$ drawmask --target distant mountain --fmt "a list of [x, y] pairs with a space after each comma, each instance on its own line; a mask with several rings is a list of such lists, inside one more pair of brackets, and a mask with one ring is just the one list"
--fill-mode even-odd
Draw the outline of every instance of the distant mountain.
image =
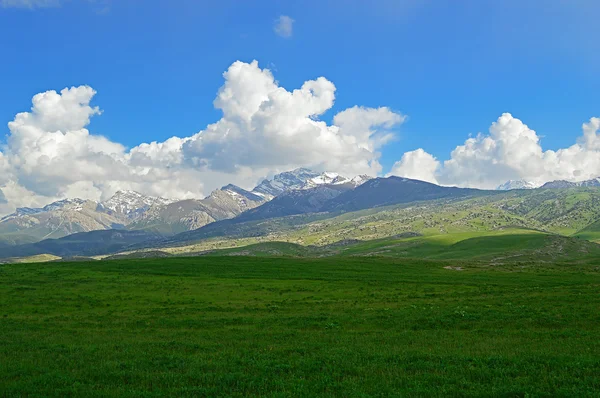
[[[328, 244], [347, 239], [376, 239], [407, 233], [440, 234], [470, 231], [494, 231], [498, 229], [514, 228], [581, 236], [587, 239], [599, 240], [600, 208], [600, 190], [587, 188], [519, 190], [507, 192], [444, 187], [421, 181], [395, 177], [372, 179], [354, 188], [348, 183], [321, 185], [313, 188], [290, 190], [267, 202], [260, 196], [235, 186], [229, 185], [215, 191], [204, 200], [181, 201], [151, 207], [144, 216], [128, 226], [150, 219], [153, 211], [163, 211], [156, 218], [157, 224], [144, 226], [145, 231], [95, 231], [73, 235], [66, 238], [10, 247], [0, 242], [0, 258], [47, 253], [62, 256], [86, 256], [147, 248], [161, 248], [199, 243], [192, 250], [210, 250], [211, 240], [200, 243], [204, 239], [217, 238], [219, 244], [245, 238], [276, 239], [289, 241]], [[72, 206], [85, 208], [86, 203], [73, 203], [56, 205], [65, 209]], [[183, 232], [161, 240], [166, 228], [172, 228], [170, 233]], [[22, 217], [39, 216], [30, 211]], [[186, 231], [194, 225], [203, 225], [198, 229]], [[186, 219], [191, 213], [196, 220]], [[188, 223], [175, 228], [178, 223]], [[238, 215], [232, 218], [232, 214], [239, 211]]]
[[475, 189], [450, 187], [444, 187], [422, 181], [392, 176], [385, 178], [378, 178], [372, 179], [362, 184], [355, 189], [344, 193], [329, 201], [321, 208], [321, 211], [353, 211], [396, 204], [447, 198], [457, 198], [480, 195], [491, 194], [493, 191], [483, 191]]
[[356, 187], [374, 178], [368, 175], [364, 174], [363, 175], [359, 175], [354, 177], [350, 180], [350, 183]]
[[557, 181], [553, 181], [545, 183], [541, 188], [546, 189], [553, 189], [570, 188], [579, 186], [576, 183], [563, 180], [555, 180]]
[[69, 199], [52, 203], [42, 208], [20, 208], [14, 213], [0, 219], [0, 241], [11, 244], [17, 244], [28, 243], [49, 238], [58, 238], [75, 233], [123, 227], [123, 220], [117, 216], [103, 211], [97, 202], [78, 199]]
[[3, 221], [29, 215], [38, 214], [43, 212], [47, 212], [66, 209], [80, 209], [87, 201], [80, 199], [65, 199], [63, 200], [57, 201], [45, 206], [42, 208], [30, 208], [26, 207], [22, 208], [17, 208], [15, 212], [6, 216], [1, 218], [0, 221]]
[[296, 190], [285, 193], [262, 205], [231, 219], [213, 223], [197, 230], [186, 232], [169, 239], [170, 243], [194, 241], [210, 237], [236, 235], [242, 231], [246, 236], [252, 236], [252, 230], [256, 231], [258, 236], [264, 233], [265, 229], [255, 223], [256, 221], [316, 213], [327, 212], [334, 214], [372, 208], [382, 206], [428, 200], [462, 198], [498, 194], [494, 191], [487, 191], [450, 187], [443, 187], [422, 181], [396, 177], [370, 179], [355, 188], [350, 184], [341, 184], [325, 185], [306, 190]]
[[284, 193], [294, 190], [311, 189], [319, 186], [328, 185], [339, 185], [346, 184], [354, 187], [358, 186], [372, 178], [367, 175], [360, 175], [350, 179], [333, 172], [328, 172], [318, 173], [305, 168], [300, 168], [275, 175], [272, 180], [264, 180], [251, 192], [266, 197], [275, 197]]
[[234, 219], [241, 222], [246, 221], [266, 219], [291, 215], [319, 212], [325, 204], [343, 193], [353, 189], [353, 186], [348, 184], [334, 184], [318, 186], [310, 189], [288, 191], [282, 194], [270, 201], [254, 209], [247, 211]]
[[218, 190], [214, 190], [206, 199], [175, 201], [159, 197], [147, 196], [134, 191], [119, 191], [104, 203], [79, 199], [66, 199], [52, 203], [42, 208], [19, 208], [13, 213], [0, 219], [0, 241], [11, 245], [31, 243], [50, 238], [60, 238], [74, 233], [113, 229], [148, 230], [170, 235], [198, 228], [214, 221], [233, 217], [265, 202], [265, 198], [232, 185], [228, 185]]
[[[80, 232], [115, 229], [142, 230], [151, 231], [166, 235], [171, 235], [199, 228], [209, 223], [235, 217], [244, 212], [255, 208], [280, 195], [298, 190], [309, 190], [317, 187], [330, 186], [344, 186], [341, 190], [326, 190], [322, 192], [339, 192], [356, 187], [369, 180], [370, 176], [362, 175], [350, 179], [331, 172], [319, 173], [303, 168], [277, 174], [272, 179], [262, 181], [252, 192], [230, 184], [214, 191], [204, 199], [174, 200], [146, 195], [133, 191], [119, 191], [106, 201], [98, 202], [79, 199], [66, 199], [52, 203], [42, 208], [21, 208], [0, 220], [0, 241], [12, 245], [30, 243], [49, 238], [58, 238]], [[281, 207], [276, 211], [279, 202], [275, 202], [270, 211], [284, 213], [297, 210], [285, 210]], [[317, 209], [314, 205], [310, 209]]]
[[273, 179], [269, 180], [265, 179], [253, 189], [253, 192], [260, 195], [268, 197], [274, 197], [279, 195], [284, 192], [295, 189], [300, 189], [310, 180], [320, 176], [320, 174], [305, 168], [300, 168], [275, 175]]
[[80, 256], [90, 256], [116, 252], [124, 249], [131, 245], [143, 242], [151, 242], [162, 238], [162, 236], [157, 234], [140, 231], [108, 230], [99, 230], [95, 231], [74, 234], [58, 239], [47, 239], [39, 242], [17, 246], [3, 247], [0, 251], [0, 257], [4, 258], [17, 257], [23, 257], [41, 254], [50, 254], [61, 257]]
[[79, 199], [66, 199], [54, 202], [42, 208], [19, 208], [13, 213], [0, 219], [0, 240], [11, 245], [35, 242], [50, 238], [60, 238], [71, 234], [98, 230], [121, 229], [143, 215], [146, 211], [155, 206], [165, 205], [172, 202], [167, 199], [148, 196], [132, 191], [120, 191], [105, 202], [101, 202]]
[[347, 185], [351, 187], [355, 187], [358, 186], [372, 178], [367, 175], [360, 175], [350, 179], [333, 172], [324, 172], [316, 177], [312, 178], [306, 181], [299, 189], [309, 189], [325, 185]]
[[154, 206], [147, 210], [139, 219], [128, 225], [128, 229], [151, 230], [164, 234], [170, 235], [199, 228], [212, 222], [234, 217], [247, 210], [252, 209], [264, 203], [267, 200], [263, 197], [231, 184], [212, 192], [207, 198], [200, 200], [193, 199], [174, 202], [164, 205]]
[[159, 197], [147, 196], [131, 190], [119, 191], [108, 200], [100, 204], [100, 207], [108, 213], [123, 218], [134, 219], [140, 217], [149, 209], [154, 206], [167, 205], [175, 201]]
[[250, 192], [234, 185], [230, 184], [212, 192], [207, 198], [203, 199], [204, 205], [208, 208], [211, 215], [215, 220], [230, 218], [234, 217], [247, 210], [252, 209], [265, 202], [265, 198], [252, 192]]
[[[334, 185], [324, 185], [309, 189], [303, 189], [290, 191], [282, 194], [258, 207], [247, 211], [234, 218], [220, 221], [209, 224], [199, 229], [182, 233], [169, 239], [169, 242], [184, 242], [197, 240], [222, 235], [234, 234], [238, 232], [238, 225], [242, 225], [251, 223], [250, 229], [254, 230], [259, 235], [265, 232], [260, 226], [253, 223], [258, 221], [289, 216], [299, 215], [318, 212], [328, 201], [353, 188], [350, 184], [336, 184]], [[241, 227], [246, 233], [250, 233], [247, 227]]]
[[522, 180], [510, 180], [499, 186], [495, 189], [498, 190], [503, 191], [521, 189], [534, 189], [539, 187], [541, 185], [528, 181], [524, 180], [520, 179]]
[[546, 183], [540, 188], [549, 189], [559, 189], [579, 187], [600, 187], [600, 177], [592, 179], [576, 182], [572, 182], [563, 180], [559, 180]]

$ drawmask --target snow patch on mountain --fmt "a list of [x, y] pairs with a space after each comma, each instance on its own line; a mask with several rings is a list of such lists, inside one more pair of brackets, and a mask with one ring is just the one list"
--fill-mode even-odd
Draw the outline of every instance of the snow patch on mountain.
[[220, 189], [213, 192], [210, 196], [216, 198], [219, 193], [223, 193], [227, 195], [236, 202], [241, 209], [246, 209], [250, 206], [253, 206], [253, 202], [261, 202], [265, 201], [265, 197], [254, 192], [250, 192], [232, 184], [228, 184]]
[[305, 168], [299, 168], [294, 170], [275, 175], [272, 180], [265, 179], [253, 189], [253, 193], [258, 194], [266, 198], [271, 198], [279, 195], [284, 192], [295, 189], [299, 189], [309, 180], [318, 176], [320, 174]]
[[542, 186], [542, 188], [551, 189], [571, 188], [578, 187], [600, 187], [600, 177], [599, 177], [588, 180], [574, 182], [562, 180], [552, 181], [547, 183]]
[[107, 210], [133, 218], [142, 214], [151, 207], [154, 206], [166, 205], [174, 202], [173, 200], [160, 197], [147, 196], [131, 190], [127, 190], [125, 191], [118, 191], [111, 198], [106, 201], [101, 203], [100, 206]]
[[533, 182], [524, 180], [520, 179], [522, 180], [510, 180], [501, 185], [496, 188], [496, 190], [505, 190], [526, 189], [532, 189], [539, 188], [541, 184], [537, 184]]
[[295, 170], [278, 174], [274, 176], [272, 180], [265, 180], [255, 187], [252, 193], [265, 197], [266, 199], [270, 199], [288, 191], [310, 189], [320, 186], [327, 185], [334, 185], [349, 184], [355, 187], [371, 179], [369, 175], [360, 175], [350, 179], [334, 172], [328, 172], [318, 173], [305, 168], [300, 168]]
[[374, 178], [368, 175], [364, 174], [363, 175], [359, 175], [352, 178], [350, 181], [355, 187], [357, 187]]
[[17, 208], [15, 212], [4, 217], [0, 221], [7, 221], [12, 219], [25, 217], [46, 212], [50, 212], [62, 210], [77, 211], [82, 211], [84, 203], [91, 202], [81, 199], [76, 198], [74, 199], [65, 199], [51, 203], [47, 205], [42, 208], [30, 208], [26, 207], [22, 208]]

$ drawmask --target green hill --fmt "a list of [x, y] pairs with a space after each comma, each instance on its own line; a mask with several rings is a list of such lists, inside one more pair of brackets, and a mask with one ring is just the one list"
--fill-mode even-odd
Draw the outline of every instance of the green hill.
[[511, 228], [481, 233], [462, 233], [422, 236], [410, 236], [363, 241], [358, 240], [323, 246], [306, 246], [285, 242], [267, 242], [226, 249], [210, 251], [209, 256], [242, 256], [309, 257], [390, 257], [395, 258], [457, 261], [494, 266], [508, 264], [543, 264], [584, 263], [600, 258], [600, 245], [577, 238], [568, 237], [531, 230]]
[[574, 236], [584, 239], [596, 242], [600, 242], [600, 221], [596, 221], [576, 233]]

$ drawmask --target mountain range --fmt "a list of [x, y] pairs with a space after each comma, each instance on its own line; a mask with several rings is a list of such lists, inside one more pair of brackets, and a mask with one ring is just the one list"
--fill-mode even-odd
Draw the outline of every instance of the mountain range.
[[171, 235], [199, 228], [212, 222], [234, 217], [246, 211], [254, 208], [286, 192], [294, 190], [306, 190], [325, 185], [355, 187], [368, 180], [369, 176], [360, 176], [350, 179], [331, 172], [319, 173], [303, 168], [278, 174], [272, 179], [265, 179], [250, 192], [231, 184], [214, 191], [204, 199], [173, 200], [160, 197], [147, 196], [133, 191], [118, 191], [109, 199], [103, 202], [79, 199], [65, 199], [50, 204], [42, 208], [18, 208], [15, 212], [0, 219], [0, 242], [10, 245], [32, 243], [47, 239], [56, 239], [76, 233], [112, 229], [140, 230], [167, 235]]
[[543, 184], [538, 184], [530, 181], [522, 180], [510, 180], [501, 185], [496, 188], [498, 190], [534, 189], [538, 188], [549, 189], [559, 189], [579, 187], [600, 187], [600, 177], [592, 179], [574, 182], [563, 180], [558, 180], [547, 182]]
[[600, 177], [592, 179], [576, 182], [571, 182], [563, 180], [559, 180], [546, 183], [541, 188], [550, 189], [559, 189], [579, 187], [600, 187]]
[[104, 203], [78, 199], [65, 199], [41, 208], [22, 208], [0, 220], [0, 258], [49, 254], [60, 257], [102, 255], [118, 252], [177, 247], [205, 248], [218, 241], [223, 245], [278, 239], [299, 243], [310, 241], [329, 244], [350, 239], [369, 239], [407, 234], [432, 234], [516, 227], [596, 239], [600, 217], [600, 179], [596, 179], [574, 183], [559, 181], [547, 183], [537, 190], [523, 182], [506, 183], [503, 190], [483, 190], [442, 186], [422, 181], [400, 177], [374, 178], [363, 176], [346, 178], [334, 173], [318, 173], [305, 169], [296, 169], [263, 181], [251, 192], [230, 184], [214, 191], [204, 199], [175, 200], [146, 196], [130, 191], [120, 191]]

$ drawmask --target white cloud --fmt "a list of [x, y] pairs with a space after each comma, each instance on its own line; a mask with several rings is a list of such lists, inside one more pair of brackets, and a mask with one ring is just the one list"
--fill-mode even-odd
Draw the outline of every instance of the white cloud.
[[73, 87], [60, 92], [50, 91], [34, 95], [31, 111], [19, 113], [9, 125], [10, 133], [0, 155], [0, 186], [8, 203], [0, 211], [6, 211], [18, 206], [40, 206], [64, 197], [79, 197], [97, 200], [105, 199], [119, 189], [134, 189], [143, 193], [178, 198], [200, 197], [229, 182], [249, 188], [264, 176], [302, 166], [349, 175], [366, 173], [373, 175], [381, 171], [378, 149], [391, 138], [391, 129], [403, 122], [404, 117], [384, 107], [375, 109], [356, 107], [337, 113], [331, 126], [318, 118], [333, 106], [336, 88], [333, 83], [324, 78], [307, 81], [298, 89], [289, 91], [279, 86], [269, 70], [259, 68], [257, 62], [245, 63], [237, 61], [223, 74], [225, 81], [213, 103], [223, 111], [223, 117], [199, 133], [186, 137], [173, 137], [163, 142], [143, 143], [129, 150], [120, 144], [98, 135], [90, 134], [87, 128], [91, 118], [101, 114], [100, 108], [90, 105], [96, 91], [87, 86]]
[[425, 181], [438, 184], [435, 174], [440, 166], [440, 162], [434, 157], [420, 148], [414, 151], [404, 153], [401, 159], [394, 164], [388, 176], [392, 175], [414, 179]]
[[[279, 87], [269, 70], [260, 70], [256, 62], [249, 64], [236, 61], [224, 75], [226, 81], [215, 101], [215, 106], [223, 111], [224, 115], [222, 119], [183, 143], [183, 154], [186, 161], [191, 162], [197, 167], [231, 173], [242, 167], [280, 171], [295, 166], [303, 165], [348, 173], [378, 173], [381, 169], [376, 151], [381, 133], [378, 127], [382, 126], [386, 130], [402, 122], [403, 117], [385, 108], [373, 109], [357, 108], [351, 111], [357, 114], [354, 121], [338, 118], [339, 114], [334, 118], [334, 124], [330, 126], [317, 118], [333, 106], [335, 95], [335, 85], [323, 77], [305, 82], [302, 87], [291, 92]], [[372, 116], [372, 112], [378, 113], [378, 119]]]
[[[475, 137], [467, 139], [464, 144], [456, 147], [452, 152], [449, 160], [445, 161], [434, 173], [429, 175], [430, 181], [434, 178], [442, 184], [483, 188], [494, 188], [508, 180], [522, 179], [538, 183], [561, 179], [575, 181], [594, 178], [600, 176], [600, 118], [593, 118], [583, 125], [583, 134], [574, 145], [557, 151], [543, 150], [537, 133], [511, 114], [506, 113], [490, 126], [489, 134], [480, 134]], [[423, 152], [397, 162], [392, 173], [413, 172], [420, 169], [432, 171], [433, 164], [431, 155]]]
[[274, 27], [274, 32], [281, 37], [286, 38], [290, 38], [293, 33], [293, 25], [295, 21], [290, 16], [282, 15], [276, 19]]
[[27, 9], [44, 8], [57, 7], [61, 4], [60, 0], [0, 0], [0, 6], [4, 8], [29, 8]]

